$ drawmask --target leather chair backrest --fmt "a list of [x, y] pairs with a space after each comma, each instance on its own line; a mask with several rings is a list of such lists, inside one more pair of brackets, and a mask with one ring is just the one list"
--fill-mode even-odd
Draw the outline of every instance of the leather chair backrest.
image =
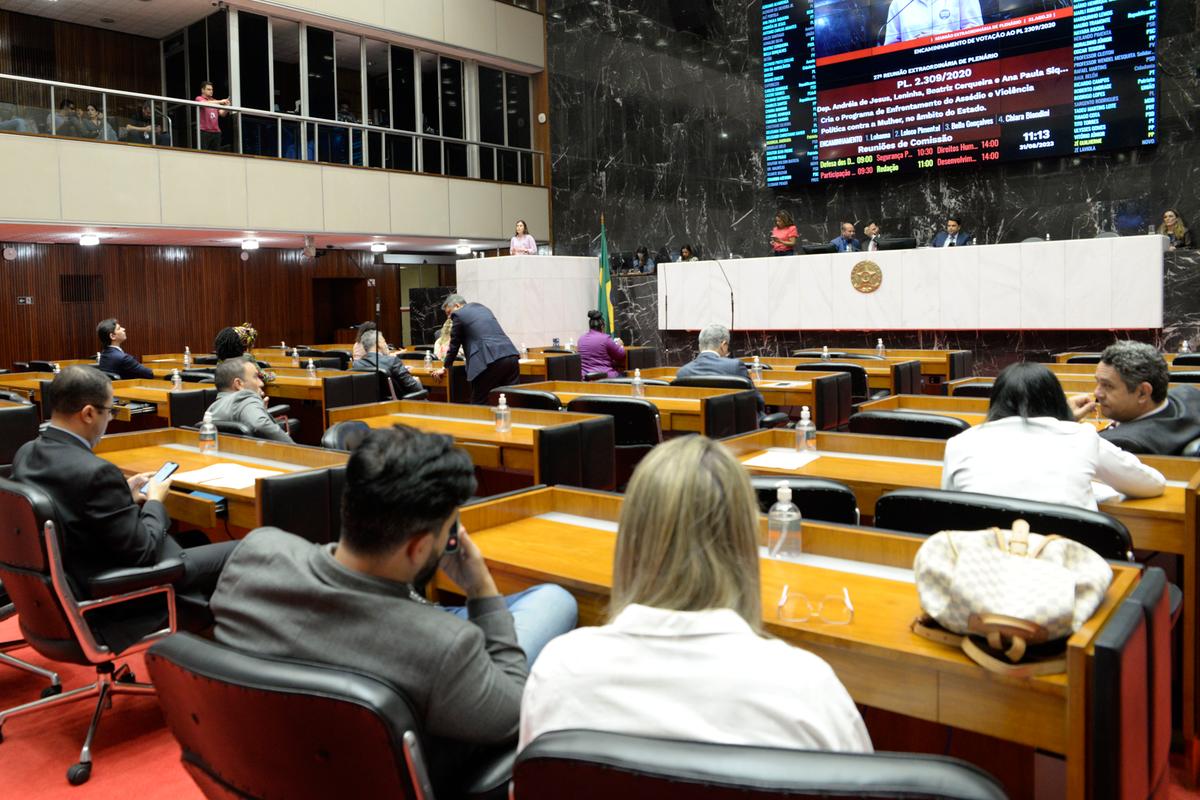
[[329, 359], [337, 359], [338, 363], [337, 369], [344, 370], [348, 369], [352, 361], [352, 355], [351, 351], [333, 350], [323, 351], [323, 357]]
[[[351, 405], [355, 404], [354, 380], [356, 376], [351, 374], [323, 377], [322, 382], [324, 397], [324, 405], [326, 409]], [[373, 376], [367, 376], [373, 380]]]
[[53, 402], [51, 386], [53, 381], [40, 378], [38, 382], [41, 400], [41, 406], [42, 418], [47, 421], [51, 418]]
[[954, 396], [986, 398], [990, 398], [992, 393], [994, 383], [990, 382], [981, 381], [977, 382], [967, 382], [959, 385], [954, 388]]
[[189, 383], [215, 383], [214, 371], [210, 370], [184, 370], [180, 372], [182, 382]]
[[928, 535], [944, 530], [976, 530], [994, 527], [1009, 528], [1016, 519], [1025, 519], [1034, 533], [1055, 534], [1083, 543], [1105, 558], [1124, 561], [1132, 559], [1132, 541], [1129, 531], [1122, 522], [1104, 513], [1069, 506], [975, 493], [924, 489], [900, 489], [880, 496], [875, 507], [874, 522], [877, 527]]
[[581, 485], [586, 488], [610, 491], [616, 489], [615, 454], [615, 425], [613, 417], [603, 416], [596, 419], [579, 422], [581, 470]]
[[171, 425], [175, 427], [192, 426], [200, 425], [203, 415], [216, 399], [217, 392], [215, 388], [210, 389], [195, 389], [168, 393], [168, 402]]
[[146, 661], [168, 727], [181, 745], [184, 766], [208, 797], [261, 798], [389, 797], [416, 800], [412, 777], [405, 763], [405, 735], [419, 737], [418, 723], [410, 703], [398, 689], [372, 676], [332, 667], [262, 657], [238, 651], [183, 632], [159, 641], [147, 652]]
[[1165, 781], [1169, 780], [1169, 756], [1172, 734], [1172, 712], [1171, 649], [1172, 641], [1170, 600], [1166, 575], [1160, 567], [1149, 567], [1144, 571], [1141, 579], [1128, 598], [1142, 608], [1147, 626], [1148, 664], [1147, 698], [1148, 720], [1148, 773], [1150, 796], [1161, 796], [1157, 790], [1165, 788]]
[[49, 557], [43, 537], [45, 522], [54, 520], [54, 507], [51, 498], [36, 487], [0, 478], [0, 517], [3, 521], [4, 531], [0, 538], [0, 578], [19, 616], [22, 635], [36, 651], [57, 661], [81, 664], [88, 664], [53, 585]]
[[4, 400], [10, 402], [26, 404], [30, 403], [29, 397], [20, 392], [5, 390], [0, 390], [0, 400]]
[[1200, 437], [1187, 443], [1179, 454], [1184, 457], [1200, 457]]
[[332, 542], [340, 539], [341, 527], [341, 508], [346, 479], [346, 465], [327, 467], [329, 486], [329, 535]]
[[466, 403], [471, 399], [471, 390], [467, 375], [466, 366], [462, 363], [454, 363], [447, 373], [447, 383], [448, 399], [452, 402], [459, 402]]
[[100, 372], [112, 381], [119, 380], [121, 379], [121, 376], [117, 373], [104, 370], [97, 370]]
[[495, 389], [490, 392], [488, 401], [490, 405], [494, 406], [498, 405], [500, 395], [504, 393], [508, 407], [517, 408], [558, 411], [562, 410], [562, 404], [557, 395], [543, 390], [525, 389], [515, 386], [507, 386]]
[[945, 380], [953, 380], [969, 376], [973, 374], [974, 366], [974, 352], [969, 350], [962, 350], [949, 352], [948, 374]]
[[855, 433], [939, 439], [948, 439], [970, 428], [969, 423], [958, 418], [917, 411], [885, 411], [858, 412], [852, 415], [849, 424], [849, 432]]
[[1095, 364], [1100, 362], [1100, 355], [1077, 355], [1068, 357], [1066, 363], [1073, 364]]
[[277, 527], [318, 544], [323, 544], [333, 541], [329, 526], [332, 506], [328, 468], [302, 472], [290, 473], [263, 479], [258, 484], [258, 497], [261, 525]]
[[15, 454], [24, 444], [37, 438], [40, 421], [37, 408], [29, 403], [18, 406], [0, 407], [0, 466], [11, 465]]
[[192, 362], [195, 364], [216, 366], [219, 362], [218, 356], [213, 355], [198, 355], [193, 357]]
[[1171, 366], [1200, 366], [1200, 353], [1177, 354], [1171, 363]]
[[843, 372], [849, 374], [851, 381], [851, 393], [856, 402], [860, 402], [867, 397], [869, 390], [868, 376], [864, 367], [858, 364], [830, 361], [823, 361], [796, 365], [795, 371], [824, 372]]
[[847, 425], [853, 408], [852, 381], [850, 374], [840, 372], [832, 375], [816, 376], [811, 380], [817, 408], [812, 409], [814, 426], [822, 430], [838, 429]]
[[659, 366], [659, 352], [657, 348], [646, 347], [633, 350], [626, 350], [626, 369], [630, 374], [636, 369], [647, 369]]
[[920, 362], [915, 360], [896, 362], [892, 363], [892, 394], [918, 394], [922, 392], [922, 375]]
[[1200, 371], [1192, 371], [1172, 371], [1170, 374], [1170, 381], [1174, 383], [1200, 383]]
[[736, 375], [713, 375], [709, 376], [700, 376], [676, 377], [669, 385], [683, 387], [719, 388], [740, 389], [749, 389], [753, 390], [755, 386], [750, 378]]
[[255, 430], [249, 425], [237, 420], [212, 420], [219, 434], [251, 437], [255, 437]]
[[831, 797], [922, 798], [933, 800], [1003, 800], [1006, 796], [1000, 785], [982, 770], [959, 760], [939, 756], [893, 753], [868, 754], [825, 752], [680, 741], [594, 731], [564, 730], [541, 735], [519, 754], [513, 771], [512, 800], [530, 800], [557, 797], [579, 800], [609, 800], [613, 798], [668, 800], [765, 800]]
[[614, 422], [614, 436], [615, 446], [619, 448], [624, 447], [648, 445], [653, 446], [662, 442], [660, 418], [657, 407], [645, 398], [617, 397], [597, 395], [589, 395], [575, 398], [568, 405], [567, 410], [571, 412], [590, 414], [601, 414], [611, 416]]
[[1148, 671], [1148, 634], [1143, 606], [1127, 599], [1113, 613], [1095, 640], [1092, 676], [1093, 686], [1091, 701], [1093, 743], [1089, 780], [1094, 800], [1142, 800], [1150, 796], [1147, 688], [1150, 678]]
[[[402, 360], [423, 361], [428, 351], [411, 352], [409, 351], [402, 351], [394, 354], [398, 358]], [[434, 359], [432, 360], [440, 364], [439, 359]]]
[[369, 426], [361, 420], [347, 420], [332, 424], [324, 433], [321, 440], [321, 446], [325, 448], [345, 451], [349, 452], [356, 448], [369, 431]]
[[574, 381], [579, 380], [582, 373], [581, 356], [577, 353], [564, 354], [546, 358], [545, 362], [547, 374], [547, 380], [553, 380]]
[[795, 476], [760, 476], [751, 476], [751, 482], [757, 496], [760, 509], [764, 515], [777, 500], [777, 490], [780, 483], [786, 483], [792, 491], [792, 501], [799, 509], [803, 519], [807, 519], [853, 525], [860, 524], [860, 515], [856, 497], [849, 487], [839, 482], [827, 479]]
[[43, 360], [29, 360], [28, 365], [29, 371], [40, 372], [53, 372], [54, 362]]
[[[380, 403], [382, 396], [382, 389], [380, 382], [379, 373], [360, 373], [352, 375], [354, 404]], [[384, 379], [388, 378], [384, 374]]]
[[542, 349], [542, 353], [557, 354], [570, 354], [574, 352], [572, 349], [564, 347], [546, 347]]
[[302, 366], [306, 368], [310, 359], [315, 369], [331, 369], [338, 370], [343, 369], [341, 358], [327, 356], [323, 351], [316, 351], [322, 354], [318, 357], [310, 357], [301, 356]]

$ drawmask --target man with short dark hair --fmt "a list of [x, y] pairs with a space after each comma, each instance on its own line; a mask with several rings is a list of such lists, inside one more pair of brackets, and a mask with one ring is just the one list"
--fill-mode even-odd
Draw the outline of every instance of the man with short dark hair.
[[1169, 389], [1169, 368], [1161, 353], [1149, 344], [1122, 340], [1105, 349], [1095, 370], [1096, 386], [1093, 398], [1083, 395], [1071, 399], [1076, 417], [1082, 419], [1099, 405], [1101, 414], [1114, 421], [1110, 427], [1099, 434], [1124, 450], [1140, 454], [1177, 455], [1191, 441], [1200, 437], [1200, 389], [1189, 386]]
[[[448, 436], [399, 427], [372, 430], [349, 457], [342, 503], [342, 535], [338, 542], [319, 546], [273, 527], [253, 531], [238, 545], [212, 600], [218, 642], [257, 654], [325, 663], [381, 677], [405, 693], [425, 731], [436, 743], [429, 752], [437, 795], [458, 796], [463, 768], [478, 747], [516, 740], [520, 701], [529, 667], [548, 640], [575, 627], [575, 600], [558, 586], [542, 585], [505, 599], [499, 593], [478, 547], [458, 522], [458, 509], [475, 491], [474, 467], [469, 456]], [[445, 609], [428, 602], [418, 589], [440, 569], [465, 593], [466, 609]], [[458, 536], [458, 551], [446, 552], [451, 536]]]
[[956, 216], [949, 216], [944, 230], [937, 232], [929, 246], [936, 248], [947, 247], [966, 246], [971, 243], [971, 236], [961, 229], [961, 219]]
[[154, 378], [153, 370], [141, 364], [135, 357], [124, 352], [121, 345], [128, 339], [126, 331], [116, 318], [107, 318], [97, 325], [97, 337], [102, 348], [98, 364], [100, 370], [118, 375], [121, 379]]
[[256, 362], [243, 359], [229, 359], [215, 367], [214, 382], [219, 393], [217, 398], [207, 410], [215, 421], [223, 420], [240, 422], [250, 427], [257, 438], [262, 438], [292, 444], [293, 440], [267, 411], [263, 377]]
[[[53, 413], [48, 427], [39, 438], [22, 446], [13, 459], [13, 479], [38, 487], [52, 498], [62, 537], [64, 567], [82, 590], [93, 575], [115, 568], [149, 566], [171, 557], [183, 560], [185, 575], [175, 584], [178, 590], [208, 596], [234, 544], [225, 542], [184, 549], [168, 535], [170, 521], [163, 503], [171, 483], [153, 481], [151, 472], [125, 477], [117, 466], [91, 453], [104, 434], [113, 410], [113, 390], [110, 380], [91, 366], [69, 366], [54, 378], [48, 391]], [[145, 632], [122, 625], [104, 626], [102, 634], [111, 646], [118, 648], [136, 639]]]
[[219, 118], [228, 115], [228, 111], [214, 107], [217, 106], [228, 106], [231, 102], [229, 98], [219, 100], [214, 98], [214, 87], [211, 81], [204, 80], [200, 85], [200, 94], [195, 98], [197, 102], [206, 104], [206, 107], [199, 109], [201, 149], [206, 150], [217, 151], [221, 149], [221, 133]]
[[467, 377], [471, 387], [471, 404], [486, 404], [491, 391], [498, 387], [517, 384], [520, 380], [519, 353], [490, 309], [478, 303], [468, 303], [460, 294], [450, 294], [444, 302], [443, 308], [452, 321], [450, 340], [442, 368], [434, 371], [433, 377], [439, 378], [451, 367], [461, 347], [465, 352]]

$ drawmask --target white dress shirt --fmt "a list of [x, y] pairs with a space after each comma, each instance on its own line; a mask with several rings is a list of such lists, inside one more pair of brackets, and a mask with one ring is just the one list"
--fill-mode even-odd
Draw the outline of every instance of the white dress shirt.
[[1090, 483], [1097, 480], [1130, 497], [1152, 497], [1162, 494], [1166, 481], [1160, 472], [1141, 463], [1137, 457], [1102, 439], [1091, 425], [1057, 420], [1049, 417], [1025, 419], [1013, 416], [976, 426], [953, 437], [946, 442], [942, 480], [942, 489], [982, 493], [1068, 505], [1093, 510], [1099, 509]]
[[885, 45], [939, 33], [950, 32], [981, 25], [982, 18], [979, 0], [892, 0], [887, 13]]
[[631, 604], [606, 626], [577, 629], [550, 642], [535, 662], [522, 697], [519, 750], [541, 734], [562, 729], [583, 729], [695, 741], [802, 749], [872, 752], [870, 739], [856, 706], [828, 664], [817, 656], [777, 639], [761, 637], [731, 608], [686, 613]]

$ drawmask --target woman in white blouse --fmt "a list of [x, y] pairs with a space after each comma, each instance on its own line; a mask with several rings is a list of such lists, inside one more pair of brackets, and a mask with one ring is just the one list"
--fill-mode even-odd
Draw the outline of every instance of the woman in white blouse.
[[537, 254], [537, 247], [536, 240], [528, 232], [526, 224], [524, 220], [516, 220], [514, 236], [510, 240], [510, 255], [533, 255]]
[[1137, 457], [1101, 438], [1091, 424], [1075, 422], [1058, 378], [1040, 363], [1017, 363], [1000, 373], [993, 387], [987, 421], [946, 441], [941, 488], [1069, 505], [1094, 510], [1098, 508], [1091, 482], [1098, 481], [1130, 497], [1154, 497], [1162, 494], [1166, 483], [1162, 473], [1141, 463]]
[[858, 709], [830, 667], [820, 657], [763, 634], [757, 539], [759, 510], [746, 473], [723, 445], [701, 436], [679, 438], [653, 449], [634, 472], [622, 509], [615, 552], [610, 620], [605, 626], [577, 629], [550, 642], [534, 665], [523, 694], [519, 749], [547, 731], [585, 729], [706, 742], [808, 749], [869, 752], [873, 749]]

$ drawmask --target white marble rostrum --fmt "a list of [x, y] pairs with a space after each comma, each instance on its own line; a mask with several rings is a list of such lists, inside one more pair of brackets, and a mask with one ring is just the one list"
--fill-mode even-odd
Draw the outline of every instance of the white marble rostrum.
[[[736, 330], [870, 330], [1155, 329], [1163, 327], [1163, 236], [1142, 236], [858, 253], [822, 254], [664, 264], [659, 266], [659, 330], [695, 330], [715, 321]], [[862, 260], [874, 261], [883, 270], [882, 286], [872, 294], [861, 293], [852, 287], [850, 272]]]
[[576, 341], [588, 330], [587, 311], [596, 307], [598, 291], [599, 267], [597, 257], [535, 256], [505, 256], [496, 258], [466, 259], [457, 261], [457, 291], [470, 302], [478, 302], [490, 308], [513, 343], [519, 347], [523, 343], [531, 347], [550, 345], [554, 338], [559, 338], [564, 346], [570, 338]]

